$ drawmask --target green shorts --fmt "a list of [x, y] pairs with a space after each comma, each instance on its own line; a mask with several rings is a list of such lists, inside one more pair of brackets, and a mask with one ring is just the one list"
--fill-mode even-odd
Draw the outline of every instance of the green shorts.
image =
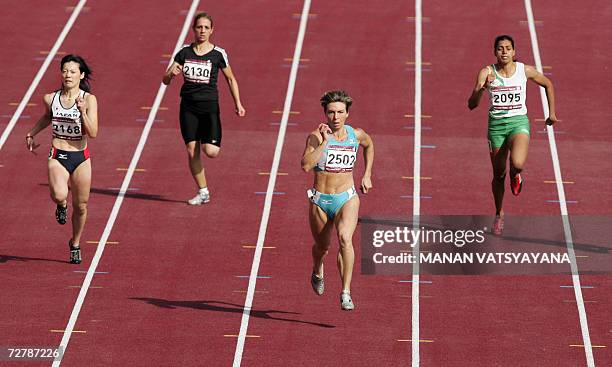
[[512, 136], [519, 133], [530, 135], [530, 125], [528, 117], [524, 115], [519, 116], [515, 116], [498, 119], [489, 118], [488, 127], [488, 139], [490, 152], [501, 147], [502, 147], [507, 140]]

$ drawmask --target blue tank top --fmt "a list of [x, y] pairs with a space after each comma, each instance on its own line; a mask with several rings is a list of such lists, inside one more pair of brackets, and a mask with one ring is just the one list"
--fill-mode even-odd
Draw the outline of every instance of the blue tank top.
[[348, 125], [344, 125], [347, 133], [347, 138], [342, 141], [338, 141], [333, 138], [333, 134], [328, 142], [319, 161], [313, 169], [318, 172], [323, 171], [336, 173], [345, 172], [352, 172], [357, 157], [357, 153], [359, 146], [359, 141], [356, 136], [353, 128]]

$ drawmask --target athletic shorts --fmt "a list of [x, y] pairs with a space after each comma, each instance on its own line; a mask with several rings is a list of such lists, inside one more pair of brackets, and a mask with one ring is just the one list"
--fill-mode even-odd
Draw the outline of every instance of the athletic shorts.
[[329, 220], [333, 220], [335, 215], [345, 203], [353, 197], [357, 195], [355, 187], [353, 186], [346, 191], [338, 194], [326, 194], [319, 192], [313, 188], [307, 190], [307, 195], [310, 201], [314, 204], [320, 207], [327, 215]]
[[497, 149], [503, 146], [511, 136], [522, 133], [530, 136], [530, 125], [528, 117], [525, 115], [521, 115], [498, 119], [493, 119], [489, 118], [488, 129], [488, 136], [489, 148], [491, 152], [495, 149]]
[[51, 147], [49, 155], [49, 160], [54, 159], [58, 161], [68, 172], [70, 174], [72, 174], [80, 164], [86, 161], [90, 156], [89, 148], [87, 147], [82, 151], [66, 151]]
[[222, 133], [218, 101], [191, 101], [182, 99], [180, 106], [180, 123], [181, 133], [185, 144], [193, 141], [197, 141], [206, 144], [211, 144], [220, 147], [221, 145]]

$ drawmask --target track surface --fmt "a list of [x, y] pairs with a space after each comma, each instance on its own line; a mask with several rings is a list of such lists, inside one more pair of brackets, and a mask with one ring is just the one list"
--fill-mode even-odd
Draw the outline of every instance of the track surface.
[[[192, 208], [183, 203], [195, 193], [178, 128], [179, 79], [168, 89], [112, 232], [72, 334], [62, 366], [231, 366], [245, 298], [264, 202], [264, 196], [274, 153], [282, 107], [303, 4], [298, 1], [225, 2], [198, 5], [215, 17], [214, 42], [227, 50], [248, 112], [245, 119], [236, 118], [224, 81], [220, 81], [224, 145], [219, 159], [204, 161], [213, 199], [207, 206]], [[412, 123], [414, 92], [414, 3], [407, 2], [356, 1], [349, 3], [312, 2], [291, 111], [276, 184], [262, 257], [242, 360], [242, 366], [323, 365], [408, 366], [413, 359], [410, 338], [412, 306], [410, 276], [362, 276], [357, 260], [352, 289], [357, 309], [349, 314], [338, 309], [340, 285], [332, 251], [326, 262], [326, 295], [317, 298], [310, 288], [310, 240], [305, 193], [313, 178], [300, 170], [299, 161], [307, 134], [324, 118], [317, 100], [324, 90], [344, 87], [356, 100], [348, 123], [370, 132], [376, 144], [374, 191], [361, 197], [361, 216], [410, 218], [412, 214], [412, 179], [414, 141]], [[41, 96], [60, 85], [55, 59], [4, 147], [0, 151], [0, 185], [2, 192], [0, 266], [2, 270], [0, 340], [2, 346], [58, 346], [67, 323], [81, 285], [137, 143], [190, 2], [176, 4], [128, 2], [118, 12], [116, 2], [88, 2], [59, 51], [84, 55], [94, 70], [94, 91], [100, 103], [100, 137], [90, 142], [94, 175], [84, 242], [84, 263], [76, 267], [67, 263], [66, 244], [71, 228], [56, 225], [46, 182], [46, 141], [42, 132], [37, 156], [24, 153], [23, 137], [41, 113]], [[495, 3], [467, 0], [450, 8], [442, 0], [423, 4], [423, 115], [422, 144], [436, 146], [421, 153], [422, 194], [420, 215], [492, 214], [485, 108], [470, 112], [465, 106], [478, 68], [494, 60], [489, 45], [497, 33], [510, 33], [515, 37], [519, 60], [534, 64], [523, 2], [508, 3], [503, 13]], [[426, 366], [587, 366], [583, 344], [575, 298], [570, 276], [422, 276], [420, 288], [420, 338], [420, 365]], [[611, 37], [612, 6], [589, 0], [580, 4], [533, 5], [542, 60], [556, 86], [559, 123], [555, 130], [562, 171], [570, 216], [610, 218], [612, 204], [612, 174], [608, 164], [612, 135], [604, 120], [612, 111], [605, 96], [612, 93], [607, 63], [609, 51], [600, 42]], [[9, 1], [0, 18], [4, 26], [0, 38], [0, 61], [11, 67], [0, 92], [0, 129], [4, 129], [37, 70], [70, 14], [71, 1], [45, 4]], [[540, 120], [543, 115], [537, 88], [528, 89], [532, 136], [523, 192], [517, 199], [507, 193], [505, 207], [507, 215], [559, 217], [555, 184], [549, 146]], [[610, 276], [580, 275], [586, 310], [595, 363], [604, 367], [611, 359]], [[578, 246], [593, 237], [578, 225], [573, 233], [578, 255], [588, 255], [592, 248]], [[567, 22], [567, 15], [588, 21], [575, 26]], [[578, 268], [589, 268], [588, 258], [578, 258]], [[36, 19], [36, 37], [25, 19]], [[360, 182], [361, 166], [354, 177]]]

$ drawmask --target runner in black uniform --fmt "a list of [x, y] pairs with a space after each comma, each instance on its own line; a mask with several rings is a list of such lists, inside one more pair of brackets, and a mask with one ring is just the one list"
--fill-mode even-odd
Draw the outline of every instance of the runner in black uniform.
[[242, 117], [246, 112], [240, 101], [238, 84], [229, 65], [228, 58], [225, 50], [210, 43], [210, 37], [213, 32], [213, 20], [206, 12], [195, 15], [193, 27], [195, 41], [178, 52], [163, 78], [163, 83], [169, 85], [175, 76], [182, 74], [184, 79], [184, 83], [181, 89], [180, 122], [181, 131], [187, 150], [190, 169], [199, 190], [198, 194], [187, 202], [191, 205], [199, 205], [211, 201], [200, 153], [201, 148], [209, 158], [216, 158], [220, 151], [222, 133], [219, 108], [217, 82], [220, 69], [226, 78], [236, 106], [236, 113]]
[[80, 239], [83, 232], [87, 214], [87, 204], [89, 196], [91, 183], [91, 161], [89, 155], [88, 138], [96, 138], [98, 131], [97, 101], [95, 96], [89, 93], [89, 80], [91, 72], [84, 60], [76, 55], [67, 55], [61, 60], [60, 67], [62, 74], [62, 88], [58, 91], [44, 95], [45, 112], [31, 130], [26, 134], [26, 146], [32, 153], [39, 145], [34, 143], [34, 136], [51, 124], [53, 129], [52, 147], [49, 156], [48, 167], [49, 185], [51, 197], [56, 204], [56, 220], [62, 225], [66, 223], [67, 217], [67, 200], [69, 191], [68, 182], [71, 186], [73, 211], [72, 220], [72, 237], [69, 241], [70, 255], [70, 262], [77, 264], [81, 262]]

